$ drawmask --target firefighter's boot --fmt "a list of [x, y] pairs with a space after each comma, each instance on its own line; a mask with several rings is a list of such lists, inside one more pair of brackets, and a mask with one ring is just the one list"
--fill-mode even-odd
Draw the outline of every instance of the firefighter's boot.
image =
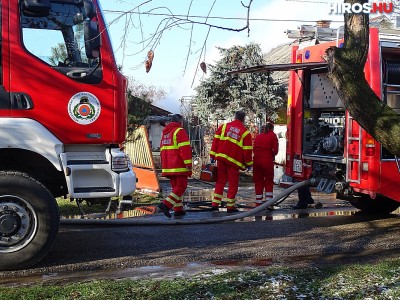
[[159, 210], [164, 213], [165, 216], [169, 218], [171, 218], [172, 217], [168, 207], [163, 203], [160, 203], [158, 206]]

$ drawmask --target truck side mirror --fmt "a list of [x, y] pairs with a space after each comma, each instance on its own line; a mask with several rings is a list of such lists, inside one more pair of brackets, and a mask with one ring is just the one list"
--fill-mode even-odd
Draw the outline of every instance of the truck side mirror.
[[23, 2], [24, 10], [27, 12], [35, 15], [46, 16], [48, 15], [51, 8], [51, 1], [49, 0], [24, 0]]
[[92, 1], [90, 0], [84, 0], [84, 2], [83, 2], [86, 15], [89, 19], [92, 19], [96, 14], [95, 7]]
[[97, 22], [89, 20], [84, 20], [84, 33], [85, 47], [86, 55], [89, 59], [93, 59], [98, 58], [100, 54], [101, 40], [100, 33], [99, 31]]

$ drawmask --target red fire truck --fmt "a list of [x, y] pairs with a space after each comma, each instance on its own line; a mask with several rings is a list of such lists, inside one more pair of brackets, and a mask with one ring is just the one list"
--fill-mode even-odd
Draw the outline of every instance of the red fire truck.
[[1, 58], [0, 63], [0, 254], [0, 270], [26, 268], [40, 261], [50, 250], [59, 228], [59, 213], [55, 198], [68, 196], [72, 199], [100, 202], [130, 195], [135, 189], [136, 179], [128, 156], [120, 150], [119, 145], [125, 140], [127, 119], [126, 78], [118, 71], [99, 0], [20, 0], [16, 1], [0, 1]]
[[[400, 205], [400, 164], [397, 158], [383, 147], [364, 130], [359, 125], [344, 108], [343, 104], [331, 82], [327, 77], [327, 64], [323, 58], [326, 49], [331, 46], [341, 46], [343, 41], [340, 30], [302, 25], [297, 33], [288, 30], [288, 34], [301, 40], [292, 49], [290, 64], [263, 65], [236, 71], [231, 73], [290, 71], [288, 94], [287, 117], [287, 148], [285, 173], [297, 182], [312, 177], [320, 178], [317, 190], [329, 193], [336, 192], [336, 198], [347, 200], [354, 206], [364, 211], [386, 213], [396, 210]], [[395, 30], [387, 31], [371, 28], [368, 58], [365, 68], [365, 76], [374, 92], [393, 109], [400, 110], [400, 32]]]

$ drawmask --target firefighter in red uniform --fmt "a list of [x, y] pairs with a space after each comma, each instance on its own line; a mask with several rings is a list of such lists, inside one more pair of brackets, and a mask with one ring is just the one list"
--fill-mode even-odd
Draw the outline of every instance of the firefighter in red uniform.
[[[254, 141], [253, 154], [253, 160], [254, 164], [253, 171], [253, 182], [254, 180], [256, 198], [255, 202], [256, 206], [260, 206], [264, 201], [264, 190], [265, 192], [265, 202], [273, 198], [274, 159], [278, 152], [278, 139], [276, 135], [273, 131], [273, 124], [268, 121], [263, 128], [261, 133], [257, 135]], [[273, 210], [272, 205], [268, 209]]]
[[186, 214], [183, 208], [182, 197], [186, 190], [188, 182], [188, 177], [191, 177], [192, 173], [192, 153], [188, 136], [182, 126], [183, 122], [183, 118], [179, 113], [172, 116], [171, 122], [163, 129], [160, 147], [162, 171], [162, 176], [169, 178], [172, 189], [171, 193], [158, 206], [161, 211], [168, 217], [171, 218], [170, 210], [174, 209], [174, 216], [182, 216]]
[[252, 141], [250, 133], [243, 124], [245, 118], [245, 114], [242, 110], [235, 113], [235, 120], [231, 122], [221, 125], [216, 132], [212, 144], [210, 153], [211, 163], [217, 160], [217, 180], [214, 192], [212, 196], [212, 210], [218, 211], [223, 197], [223, 193], [226, 182], [228, 182], [227, 203], [227, 213], [240, 211], [235, 207], [235, 198], [238, 190], [239, 176], [239, 170], [244, 170], [251, 167], [252, 163]]

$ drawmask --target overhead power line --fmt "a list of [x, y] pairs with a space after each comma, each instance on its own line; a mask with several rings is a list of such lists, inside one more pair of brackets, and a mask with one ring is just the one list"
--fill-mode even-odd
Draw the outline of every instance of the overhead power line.
[[[207, 19], [228, 20], [243, 20], [247, 21], [247, 18], [241, 17], [230, 17], [208, 16], [190, 15], [186, 15], [159, 13], [142, 12], [130, 11], [107, 10], [104, 10], [105, 13], [122, 14], [135, 14], [140, 15], [157, 16], [182, 18], [187, 19], [191, 18], [196, 19], [194, 18], [201, 19]], [[315, 20], [293, 19], [282, 19], [260, 18], [249, 18], [248, 21], [254, 21], [277, 22], [315, 22], [320, 20]], [[344, 22], [342, 21], [330, 21], [333, 22]]]

